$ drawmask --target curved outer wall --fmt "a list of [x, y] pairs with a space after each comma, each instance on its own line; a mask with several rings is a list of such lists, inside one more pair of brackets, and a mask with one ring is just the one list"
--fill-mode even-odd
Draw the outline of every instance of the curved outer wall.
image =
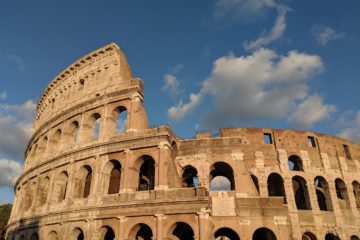
[[[192, 229], [194, 239], [207, 240], [223, 235], [235, 240], [234, 233], [241, 239], [252, 239], [256, 230], [265, 228], [272, 232], [277, 239], [324, 239], [328, 233], [343, 239], [359, 236], [360, 182], [360, 145], [337, 137], [310, 132], [255, 128], [220, 129], [220, 136], [215, 137], [208, 133], [198, 133], [194, 139], [180, 140], [167, 125], [150, 129], [143, 103], [143, 82], [133, 77], [125, 56], [115, 44], [110, 44], [85, 56], [67, 68], [50, 83], [39, 102], [34, 127], [34, 132], [25, 152], [25, 170], [16, 183], [14, 205], [7, 229], [7, 239], [112, 239], [110, 232], [114, 234], [115, 239], [136, 239], [141, 236], [145, 239], [189, 239], [177, 235], [176, 229]], [[211, 191], [211, 180], [217, 176], [223, 176], [231, 181], [231, 190]], [[184, 173], [190, 165], [197, 170], [196, 184], [187, 184]], [[300, 169], [290, 169], [288, 163], [294, 156]], [[127, 116], [120, 131], [118, 115], [125, 112]], [[269, 180], [274, 173], [279, 174], [281, 181], [274, 184]], [[271, 140], [265, 144], [264, 137]], [[278, 187], [283, 184], [283, 191]], [[180, 228], [185, 225], [191, 228]]]

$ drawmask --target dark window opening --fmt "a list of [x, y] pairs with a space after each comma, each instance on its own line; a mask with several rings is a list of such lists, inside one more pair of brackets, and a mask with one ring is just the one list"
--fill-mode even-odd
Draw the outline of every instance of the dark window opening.
[[273, 143], [272, 136], [270, 133], [264, 133], [263, 135], [264, 143], [267, 144], [272, 144]]
[[140, 224], [140, 228], [137, 233], [135, 239], [148, 240], [152, 240], [153, 235], [152, 232], [151, 228], [145, 224]]
[[184, 168], [184, 172], [182, 176], [183, 182], [183, 186], [186, 187], [197, 187], [198, 185], [198, 178], [197, 173], [198, 175], [196, 168], [195, 168], [191, 166], [187, 166]]
[[230, 165], [224, 162], [216, 162], [211, 166], [210, 171], [210, 190], [213, 191], [228, 191], [235, 190], [235, 183], [234, 178], [233, 171]]
[[90, 171], [86, 177], [84, 189], [83, 198], [87, 198], [90, 194], [91, 186], [92, 178], [92, 174], [91, 169]]
[[290, 170], [295, 171], [303, 171], [303, 165], [302, 161], [300, 157], [296, 155], [291, 155], [288, 159], [288, 165]]
[[352, 159], [350, 151], [349, 146], [344, 144], [343, 147], [344, 147], [345, 157], [348, 159]]
[[110, 174], [109, 186], [108, 190], [108, 194], [112, 194], [119, 193], [120, 188], [121, 174], [121, 166], [119, 162], [115, 161], [113, 162], [114, 166]]
[[304, 210], [311, 210], [311, 206], [310, 202], [309, 195], [307, 187], [306, 182], [302, 177], [296, 176], [294, 178], [293, 176], [292, 182], [295, 200], [297, 209]]
[[144, 156], [143, 158], [143, 162], [140, 168], [139, 179], [138, 191], [154, 190], [155, 170], [155, 163], [153, 159], [149, 156]]
[[251, 174], [250, 175], [254, 184], [256, 188], [258, 193], [260, 193], [259, 186], [259, 184], [258, 179], [255, 175]]
[[308, 136], [307, 138], [308, 142], [308, 146], [311, 147], [316, 147], [315, 137], [311, 136]]
[[339, 237], [334, 235], [335, 234], [328, 233], [327, 235], [326, 233], [325, 240], [340, 240], [340, 238]]
[[327, 181], [322, 177], [319, 176], [314, 179], [314, 184], [316, 192], [317, 199], [318, 205], [320, 210], [325, 211], [332, 211], [332, 205], [331, 200], [329, 187]]
[[176, 223], [176, 228], [173, 230], [172, 235], [176, 236], [176, 239], [179, 240], [194, 240], [194, 232], [192, 228], [187, 224], [183, 222], [178, 222], [180, 223]]
[[267, 180], [268, 194], [270, 196], [280, 196], [284, 197], [284, 202], [286, 205], [286, 197], [285, 192], [284, 185], [282, 177], [278, 174], [277, 173], [273, 173], [271, 174], [270, 174]]
[[236, 240], [240, 240], [240, 238], [237, 233], [233, 230], [229, 228], [224, 227], [219, 229], [215, 232], [214, 236], [216, 240], [223, 240], [227, 239]]
[[316, 236], [312, 233], [311, 232], [307, 232], [302, 235], [302, 240], [317, 240]]
[[270, 229], [264, 228], [259, 228], [254, 232], [252, 240], [276, 240], [276, 236], [275, 235]]
[[356, 202], [356, 207], [359, 208], [360, 208], [360, 185], [357, 181], [353, 181], [352, 185], [353, 187], [353, 192]]

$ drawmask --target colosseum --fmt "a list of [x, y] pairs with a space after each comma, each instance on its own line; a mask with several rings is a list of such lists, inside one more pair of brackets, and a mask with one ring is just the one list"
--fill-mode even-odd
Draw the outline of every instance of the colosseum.
[[219, 130], [219, 135], [214, 136], [209, 132], [199, 132], [191, 139], [181, 139], [166, 125], [150, 127], [144, 106], [144, 86], [141, 80], [133, 77], [125, 55], [116, 44], [112, 43], [83, 57], [69, 66], [51, 81], [38, 102], [33, 134], [26, 148], [24, 170], [15, 185], [15, 199], [6, 234], [6, 240], [114, 240], [156, 240], [226, 240], [316, 240], [360, 240], [360, 145], [338, 137], [311, 132], [279, 129], [257, 128], [224, 128]]

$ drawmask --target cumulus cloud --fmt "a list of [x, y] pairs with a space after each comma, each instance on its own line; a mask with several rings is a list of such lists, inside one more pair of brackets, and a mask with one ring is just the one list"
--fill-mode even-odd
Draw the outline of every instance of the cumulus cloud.
[[337, 135], [346, 139], [352, 140], [356, 142], [360, 143], [360, 109], [355, 115], [353, 119], [343, 119], [343, 124], [345, 127]]
[[0, 92], [0, 100], [5, 100], [7, 97], [7, 93], [5, 92]]
[[174, 96], [178, 94], [179, 82], [176, 76], [172, 74], [165, 74], [164, 77], [164, 83], [162, 87], [163, 92], [164, 91], [168, 91]]
[[312, 27], [311, 31], [314, 36], [319, 44], [324, 46], [325, 45], [329, 42], [332, 41], [345, 38], [345, 34], [340, 32], [335, 31], [334, 29], [327, 26], [316, 25]]
[[261, 120], [284, 118], [294, 110], [298, 104], [304, 100], [309, 95], [308, 92], [307, 80], [323, 70], [323, 64], [320, 56], [307, 54], [296, 51], [291, 51], [286, 55], [279, 55], [272, 50], [261, 48], [247, 56], [242, 56], [238, 57], [231, 54], [220, 58], [214, 61], [212, 71], [209, 77], [202, 83], [202, 87], [198, 94], [190, 94], [190, 101], [185, 104], [181, 101], [175, 106], [168, 110], [169, 117], [179, 120], [195, 109], [206, 95], [211, 95], [214, 105], [210, 112], [206, 115], [203, 123], [206, 127], [215, 128], [223, 126], [233, 122], [249, 122]]
[[189, 102], [185, 104], [184, 105], [181, 99], [177, 105], [170, 108], [169, 108], [167, 113], [169, 118], [172, 120], [173, 120], [177, 121], [181, 119], [186, 115], [193, 111], [198, 105], [201, 101], [202, 95], [201, 93], [197, 94], [192, 93], [189, 97]]
[[22, 166], [19, 162], [11, 160], [4, 159], [0, 159], [0, 186], [13, 186], [18, 178], [22, 171]]
[[296, 110], [292, 113], [288, 119], [290, 123], [299, 128], [307, 129], [311, 127], [315, 124], [319, 122], [329, 118], [337, 110], [335, 105], [328, 104], [324, 104], [322, 97], [316, 94], [307, 97], [301, 104], [297, 106]]
[[6, 157], [12, 159], [22, 159], [25, 146], [28, 140], [31, 135], [32, 127], [32, 121], [34, 116], [36, 104], [30, 100], [22, 104], [18, 105], [4, 104], [0, 104], [0, 157]]
[[276, 4], [272, 2], [273, 3], [268, 5], [268, 6], [276, 9], [277, 13], [278, 14], [273, 27], [272, 28], [269, 32], [265, 31], [262, 32], [258, 38], [254, 40], [249, 42], [250, 43], [244, 42], [244, 46], [246, 50], [252, 50], [257, 49], [260, 47], [265, 46], [278, 39], [281, 38], [285, 30], [287, 25], [286, 22], [286, 15], [290, 8], [284, 5], [278, 4]]

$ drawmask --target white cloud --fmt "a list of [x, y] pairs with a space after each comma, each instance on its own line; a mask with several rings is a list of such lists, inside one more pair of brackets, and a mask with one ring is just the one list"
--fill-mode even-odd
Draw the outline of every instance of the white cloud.
[[14, 54], [6, 54], [5, 57], [10, 60], [14, 62], [16, 65], [18, 70], [23, 71], [25, 70], [25, 65], [24, 60], [20, 57]]
[[165, 74], [164, 77], [164, 83], [162, 87], [163, 92], [164, 91], [168, 91], [174, 96], [178, 95], [179, 82], [176, 76], [172, 74]]
[[340, 32], [335, 31], [334, 29], [327, 26], [324, 26], [316, 25], [312, 27], [312, 33], [316, 39], [319, 44], [324, 46], [325, 45], [329, 42], [332, 41], [345, 38], [345, 34]]
[[23, 152], [26, 144], [31, 135], [32, 127], [32, 123], [35, 111], [36, 104], [30, 100], [20, 105], [0, 104], [0, 156], [3, 157], [20, 160], [23, 158]]
[[202, 89], [196, 94], [191, 94], [189, 103], [184, 104], [181, 100], [178, 105], [173, 107], [168, 110], [168, 114], [170, 118], [179, 120], [195, 109], [206, 95], [210, 95], [214, 103], [210, 113], [205, 116], [204, 123], [206, 127], [215, 128], [227, 125], [233, 122], [248, 122], [260, 120], [275, 119], [284, 118], [295, 109], [298, 104], [308, 96], [308, 91], [307, 80], [323, 70], [323, 64], [320, 57], [316, 55], [311, 55], [295, 51], [291, 51], [286, 55], [279, 55], [268, 49], [261, 48], [250, 55], [237, 57], [233, 55], [224, 56], [216, 60], [213, 64], [212, 74], [202, 83]]
[[357, 142], [360, 143], [360, 109], [356, 114], [354, 118], [355, 119], [347, 120], [342, 119], [343, 122], [346, 127], [341, 130], [337, 135], [346, 139], [352, 140]]
[[278, 14], [273, 27], [272, 28], [269, 32], [264, 31], [258, 38], [254, 40], [249, 43], [245, 42], [244, 46], [246, 50], [252, 50], [257, 49], [263, 46], [265, 46], [278, 39], [281, 38], [286, 28], [286, 14], [291, 9], [284, 5], [272, 3], [267, 6], [272, 7], [276, 9], [277, 13]]
[[22, 165], [19, 162], [11, 160], [4, 159], [0, 159], [0, 186], [8, 186], [12, 187], [13, 186], [20, 175], [23, 169]]
[[290, 123], [299, 128], [307, 129], [311, 127], [315, 124], [319, 122], [329, 118], [331, 114], [335, 113], [337, 109], [335, 105], [324, 104], [322, 97], [316, 94], [308, 96], [301, 104], [297, 106], [297, 109], [292, 113], [288, 119]]
[[0, 100], [5, 100], [7, 97], [7, 93], [5, 92], [0, 92]]
[[189, 97], [190, 101], [184, 105], [181, 99], [178, 104], [168, 109], [168, 116], [171, 120], [175, 120], [176, 121], [181, 119], [186, 115], [193, 111], [193, 109], [195, 109], [201, 101], [202, 93], [196, 94], [191, 93]]

